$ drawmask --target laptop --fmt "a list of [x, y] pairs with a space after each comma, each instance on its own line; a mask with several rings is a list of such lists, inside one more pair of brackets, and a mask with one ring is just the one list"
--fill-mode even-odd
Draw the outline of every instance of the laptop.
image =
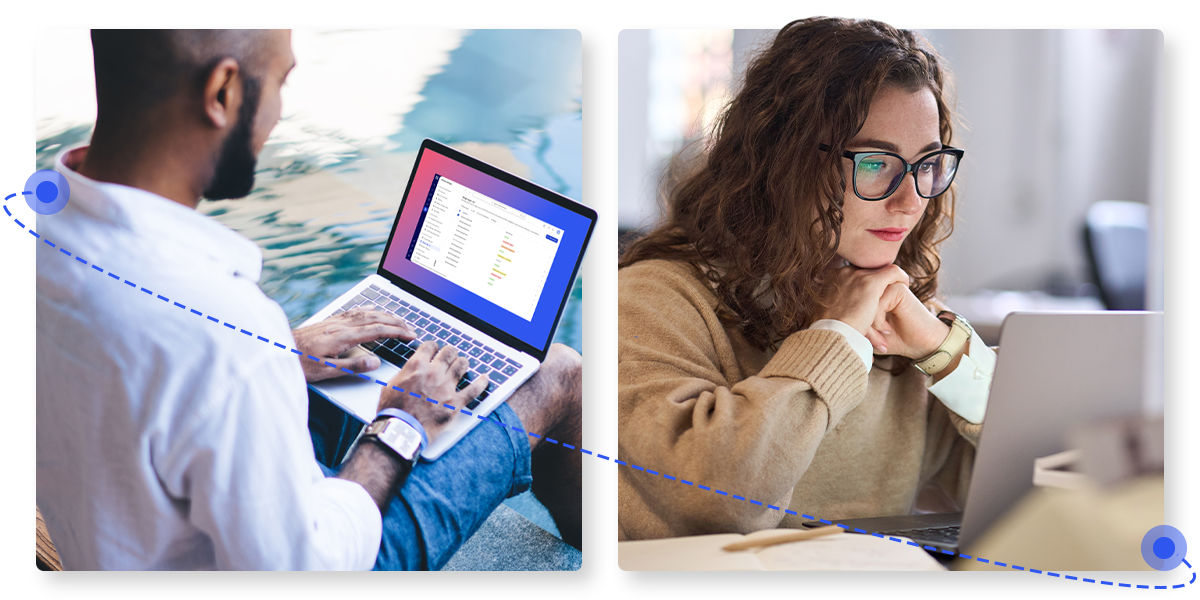
[[954, 552], [979, 539], [1000, 517], [1031, 489], [1035, 459], [1066, 450], [1066, 434], [1073, 426], [1100, 419], [1139, 413], [1146, 406], [1162, 406], [1149, 396], [1161, 393], [1162, 361], [1153, 359], [1155, 345], [1161, 345], [1162, 312], [1104, 311], [1080, 313], [1012, 313], [1002, 322], [1001, 344], [963, 512], [926, 514], [839, 520], [847, 528], [909, 538], [922, 545]]
[[[305, 326], [357, 307], [387, 311], [409, 322], [418, 338], [408, 343], [393, 339], [366, 344], [356, 352], [370, 351], [381, 357], [381, 366], [370, 372], [323, 381], [309, 387], [364, 423], [376, 416], [381, 387], [395, 375], [423, 340], [453, 346], [469, 360], [469, 371], [459, 383], [459, 390], [481, 374], [490, 378], [488, 389], [466, 406], [474, 415], [487, 416], [537, 371], [546, 354], [576, 276], [596, 220], [596, 212], [565, 197], [427, 138], [421, 145], [376, 273], [364, 279], [305, 321]], [[423, 450], [422, 457], [435, 460], [480, 422], [480, 418], [457, 412], [446, 429]]]

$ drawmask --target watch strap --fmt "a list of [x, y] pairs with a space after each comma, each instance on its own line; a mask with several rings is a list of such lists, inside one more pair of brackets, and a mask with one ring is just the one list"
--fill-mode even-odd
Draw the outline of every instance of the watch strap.
[[943, 311], [938, 314], [938, 318], [950, 326], [950, 331], [938, 348], [928, 355], [914, 362], [914, 366], [927, 375], [934, 375], [944, 370], [963, 349], [969, 341], [972, 333], [972, 329], [966, 319], [950, 311]]

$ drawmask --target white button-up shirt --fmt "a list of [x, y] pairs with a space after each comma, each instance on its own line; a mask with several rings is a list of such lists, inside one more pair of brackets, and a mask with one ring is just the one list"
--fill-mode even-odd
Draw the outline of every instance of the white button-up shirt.
[[37, 218], [39, 239], [37, 261], [37, 501], [66, 569], [363, 569], [372, 567], [380, 544], [381, 520], [377, 507], [360, 484], [324, 476], [315, 461], [307, 427], [306, 385], [296, 356], [274, 344], [295, 347], [283, 310], [258, 289], [262, 253], [253, 242], [189, 208], [143, 190], [90, 180], [74, 171], [87, 149], [81, 148], [60, 155], [57, 168], [70, 182], [70, 204], [59, 214]]

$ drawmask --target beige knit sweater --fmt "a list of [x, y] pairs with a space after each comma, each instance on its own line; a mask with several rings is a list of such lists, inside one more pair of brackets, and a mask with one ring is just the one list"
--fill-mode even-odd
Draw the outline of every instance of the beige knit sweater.
[[[790, 335], [773, 351], [761, 351], [748, 344], [737, 330], [724, 327], [716, 315], [717, 297], [685, 264], [651, 259], [626, 267], [619, 274], [619, 458], [650, 472], [627, 468], [619, 469], [619, 538], [638, 539], [799, 526], [804, 520], [769, 505], [827, 519], [906, 514], [916, 509], [952, 510], [964, 500], [980, 428], [955, 415], [927, 392], [928, 378], [912, 367], [892, 376], [890, 357], [878, 357], [869, 373], [841, 334], [823, 330], [801, 330]], [[663, 474], [723, 491], [727, 496], [668, 479]]]

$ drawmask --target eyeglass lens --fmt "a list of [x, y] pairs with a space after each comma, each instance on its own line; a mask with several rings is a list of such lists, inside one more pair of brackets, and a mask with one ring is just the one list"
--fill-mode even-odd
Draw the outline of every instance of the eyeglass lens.
[[[858, 194], [869, 199], [879, 199], [889, 195], [900, 185], [907, 172], [906, 163], [897, 156], [886, 154], [873, 154], [861, 158], [854, 173], [854, 181]], [[945, 191], [953, 179], [958, 165], [958, 156], [948, 152], [939, 152], [928, 157], [914, 167], [919, 195], [933, 197]]]

